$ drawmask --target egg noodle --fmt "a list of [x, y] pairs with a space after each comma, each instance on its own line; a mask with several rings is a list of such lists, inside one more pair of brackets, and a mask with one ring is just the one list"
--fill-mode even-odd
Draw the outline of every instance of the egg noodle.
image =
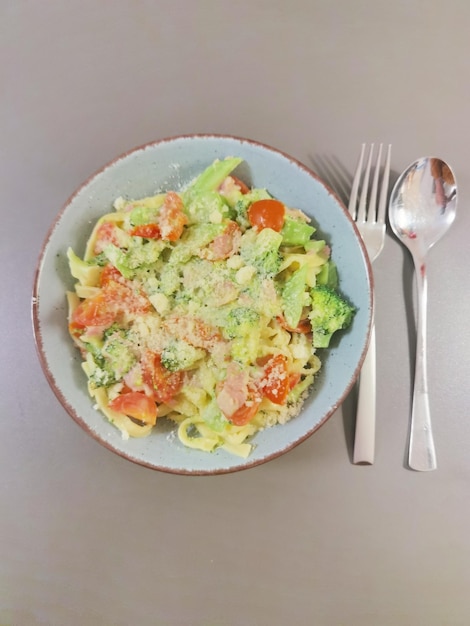
[[[209, 452], [221, 448], [245, 458], [251, 452], [253, 435], [264, 428], [282, 424], [297, 415], [321, 364], [316, 347], [327, 347], [333, 328], [315, 330], [315, 290], [323, 288], [338, 298], [336, 270], [326, 241], [314, 239], [315, 230], [306, 214], [273, 198], [266, 189], [250, 189], [232, 174], [242, 159], [231, 157], [214, 162], [183, 190], [164, 192], [137, 200], [117, 198], [113, 210], [97, 220], [88, 240], [83, 259], [68, 248], [69, 271], [76, 280], [74, 291], [67, 292], [69, 333], [83, 356], [82, 366], [88, 380], [88, 392], [104, 416], [121, 431], [124, 438], [147, 436], [159, 419], [173, 420], [179, 440], [186, 447]], [[337, 328], [348, 326], [354, 309], [341, 300], [348, 312]]]

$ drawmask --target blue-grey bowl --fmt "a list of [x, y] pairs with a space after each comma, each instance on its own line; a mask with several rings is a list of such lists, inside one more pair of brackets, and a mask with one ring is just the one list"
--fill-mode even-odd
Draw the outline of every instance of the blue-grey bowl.
[[[189, 135], [160, 140], [135, 149], [115, 159], [87, 180], [66, 203], [52, 226], [41, 253], [35, 278], [32, 313], [37, 349], [44, 372], [56, 396], [74, 420], [105, 447], [136, 463], [166, 472], [197, 475], [225, 473], [253, 467], [287, 452], [317, 431], [343, 402], [358, 377], [369, 339], [372, 307], [371, 267], [360, 236], [345, 207], [329, 187], [300, 162], [276, 149], [247, 139], [216, 135]], [[310, 216], [320, 235], [330, 244], [339, 275], [341, 291], [357, 309], [351, 328], [340, 334], [330, 349], [318, 353], [323, 364], [301, 413], [286, 424], [267, 429], [255, 435], [253, 451], [247, 459], [241, 459], [222, 450], [208, 453], [186, 448], [179, 442], [172, 424], [160, 419], [152, 434], [146, 438], [125, 440], [100, 412], [96, 411], [87, 391], [86, 378], [80, 366], [81, 356], [68, 335], [65, 291], [73, 288], [74, 281], [69, 273], [66, 251], [70, 244], [78, 254], [82, 253], [93, 222], [111, 208], [117, 196], [139, 198], [166, 189], [177, 189], [186, 184], [214, 160], [227, 156], [240, 156], [245, 160], [238, 172], [247, 184], [265, 188], [288, 205], [299, 208]]]

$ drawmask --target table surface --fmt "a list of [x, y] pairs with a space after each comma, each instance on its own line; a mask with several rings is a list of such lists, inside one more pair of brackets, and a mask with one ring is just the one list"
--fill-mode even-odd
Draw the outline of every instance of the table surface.
[[[67, 1], [6, 0], [0, 8], [0, 163], [2, 296], [0, 302], [3, 351], [0, 402], [0, 624], [11, 626], [49, 625], [282, 626], [288, 623], [325, 626], [466, 625], [470, 623], [470, 539], [469, 535], [470, 427], [468, 408], [470, 297], [468, 287], [470, 213], [467, 206], [470, 187], [468, 125], [470, 86], [468, 76], [470, 5], [467, 0], [396, 2], [377, 0], [251, 0]], [[64, 202], [83, 180], [114, 156], [154, 139], [194, 132], [231, 134], [258, 140], [285, 151], [328, 179], [332, 162], [351, 178], [362, 141], [393, 143], [393, 178], [419, 156], [436, 155], [453, 165], [459, 185], [459, 211], [453, 227], [429, 255], [429, 370], [431, 407], [438, 459], [438, 471], [421, 473], [408, 470], [406, 458], [415, 339], [413, 266], [409, 255], [389, 231], [383, 253], [374, 264], [378, 360], [376, 461], [372, 466], [353, 465], [354, 393], [318, 432], [286, 455], [248, 471], [212, 477], [187, 477], [156, 472], [131, 463], [103, 448], [72, 421], [50, 390], [37, 359], [30, 315], [32, 286], [37, 259], [49, 228]]]

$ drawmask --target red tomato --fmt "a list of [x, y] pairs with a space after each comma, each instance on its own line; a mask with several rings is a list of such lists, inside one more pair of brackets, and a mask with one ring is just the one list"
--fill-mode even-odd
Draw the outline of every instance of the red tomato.
[[287, 359], [283, 354], [278, 354], [270, 359], [265, 366], [263, 377], [261, 383], [261, 389], [264, 395], [273, 403], [281, 405], [285, 403], [290, 389], [290, 384], [287, 366]]
[[115, 319], [115, 312], [112, 307], [110, 307], [103, 292], [102, 292], [94, 296], [83, 300], [77, 307], [72, 314], [71, 321], [74, 324], [82, 327], [97, 326], [108, 326], [112, 324]]
[[100, 286], [104, 286], [111, 281], [117, 281], [122, 278], [122, 275], [116, 267], [109, 263], [105, 266], [104, 266], [100, 276]]
[[71, 321], [68, 326], [70, 335], [75, 339], [79, 339], [82, 334], [84, 333], [85, 329], [83, 325], [81, 325], [74, 321]]
[[103, 288], [102, 293], [109, 307], [115, 311], [116, 316], [121, 312], [128, 312], [138, 314], [142, 314], [148, 312], [151, 306], [146, 296], [140, 293], [136, 292], [132, 285], [132, 283], [121, 276], [119, 282], [111, 279]]
[[183, 376], [182, 372], [170, 372], [162, 365], [160, 355], [149, 350], [144, 356], [142, 360], [142, 370], [144, 383], [150, 390], [155, 401], [162, 403], [168, 403], [180, 390], [183, 383]]
[[200, 347], [207, 350], [213, 348], [214, 344], [221, 340], [221, 335], [218, 329], [197, 318], [187, 315], [173, 317], [168, 319], [163, 323], [163, 327], [168, 332], [181, 339], [185, 340], [195, 347]]
[[184, 206], [180, 196], [174, 192], [167, 192], [164, 203], [158, 215], [158, 224], [160, 228], [161, 236], [162, 240], [174, 241], [178, 240], [183, 233], [184, 227], [188, 220], [186, 215], [183, 210]]
[[155, 424], [157, 417], [157, 407], [154, 401], [143, 393], [141, 392], [136, 392], [130, 391], [118, 396], [109, 403], [109, 407], [113, 410], [138, 420], [146, 424]]
[[291, 390], [297, 385], [301, 378], [301, 377], [300, 373], [294, 373], [289, 375], [289, 390]]
[[284, 222], [285, 208], [284, 204], [277, 200], [273, 199], [265, 199], [254, 202], [248, 209], [248, 217], [251, 225], [259, 230], [266, 228], [270, 228], [278, 232], [282, 229]]
[[98, 254], [103, 251], [107, 244], [112, 243], [117, 246], [119, 246], [119, 238], [117, 233], [118, 229], [115, 223], [111, 222], [103, 222], [98, 228], [96, 235], [95, 245], [93, 250], [94, 254]]
[[255, 415], [258, 409], [260, 402], [259, 400], [253, 400], [249, 405], [245, 404], [240, 407], [237, 411], [231, 415], [229, 419], [233, 424], [237, 426], [241, 426], [245, 425], [250, 422]]
[[150, 223], [148, 224], [138, 225], [132, 228], [129, 235], [142, 237], [148, 239], [161, 239], [161, 234], [159, 226], [155, 223]]
[[151, 306], [145, 295], [136, 292], [129, 281], [122, 277], [120, 273], [111, 266], [106, 266], [101, 277], [102, 289], [97, 295], [85, 299], [80, 303], [72, 314], [69, 328], [72, 335], [76, 336], [78, 328], [97, 326], [109, 327], [124, 311], [136, 314], [142, 314], [148, 312]]

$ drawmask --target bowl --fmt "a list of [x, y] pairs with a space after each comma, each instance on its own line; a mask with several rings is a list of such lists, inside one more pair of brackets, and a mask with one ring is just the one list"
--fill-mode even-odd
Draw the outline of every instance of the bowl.
[[[38, 354], [45, 376], [61, 404], [80, 426], [105, 447], [131, 461], [153, 469], [179, 474], [200, 475], [227, 473], [253, 467], [286, 453], [316, 432], [339, 407], [355, 383], [367, 348], [371, 324], [372, 296], [370, 264], [358, 231], [343, 204], [327, 185], [299, 161], [272, 147], [244, 138], [216, 135], [188, 135], [164, 139], [136, 148], [118, 157], [89, 178], [67, 201], [52, 226], [41, 251], [34, 283], [32, 306], [33, 325]], [[317, 228], [317, 235], [329, 243], [338, 271], [341, 292], [357, 308], [352, 326], [341, 334], [329, 349], [321, 351], [322, 368], [299, 415], [284, 424], [265, 429], [255, 435], [253, 452], [247, 459], [236, 457], [221, 449], [208, 453], [184, 447], [175, 435], [176, 426], [161, 418], [149, 437], [124, 440], [120, 434], [93, 405], [87, 391], [86, 377], [81, 368], [81, 356], [68, 335], [66, 291], [73, 289], [74, 281], [69, 272], [66, 250], [71, 245], [78, 254], [82, 254], [93, 223], [110, 208], [117, 197], [140, 198], [162, 190], [177, 189], [186, 184], [216, 159], [239, 155], [244, 161], [237, 173], [248, 185], [267, 188], [272, 195], [308, 214]]]

